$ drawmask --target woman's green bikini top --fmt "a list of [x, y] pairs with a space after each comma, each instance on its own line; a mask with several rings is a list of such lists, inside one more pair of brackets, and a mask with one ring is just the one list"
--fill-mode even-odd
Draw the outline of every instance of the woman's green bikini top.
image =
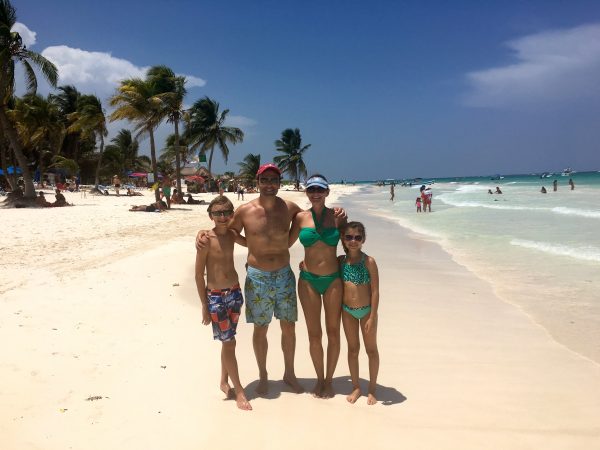
[[314, 210], [311, 208], [312, 217], [315, 224], [315, 228], [306, 227], [301, 229], [299, 233], [299, 239], [302, 245], [306, 247], [310, 247], [320, 240], [330, 246], [337, 246], [340, 236], [339, 230], [334, 227], [322, 229], [322, 223], [324, 220], [327, 212], [327, 208], [325, 208], [321, 216], [321, 221], [317, 221], [317, 219]]
[[363, 253], [361, 260], [355, 264], [348, 264], [346, 255], [344, 257], [341, 265], [342, 267], [342, 277], [343, 281], [351, 282], [356, 285], [369, 284], [371, 281], [370, 275], [368, 269], [365, 264], [366, 255]]

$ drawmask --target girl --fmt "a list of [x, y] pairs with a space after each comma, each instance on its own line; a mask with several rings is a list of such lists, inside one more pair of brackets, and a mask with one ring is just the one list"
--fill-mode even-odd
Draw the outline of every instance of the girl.
[[369, 364], [369, 383], [367, 404], [372, 405], [378, 403], [375, 394], [379, 363], [379, 356], [376, 339], [377, 329], [377, 315], [379, 299], [379, 280], [377, 264], [373, 258], [362, 252], [362, 246], [366, 238], [364, 225], [359, 222], [348, 222], [342, 229], [342, 242], [346, 255], [338, 257], [343, 284], [342, 321], [348, 344], [348, 362], [353, 386], [353, 390], [347, 397], [348, 402], [355, 403], [361, 394], [359, 382], [359, 369], [358, 354], [360, 349], [359, 326], [362, 333], [364, 345], [368, 356]]

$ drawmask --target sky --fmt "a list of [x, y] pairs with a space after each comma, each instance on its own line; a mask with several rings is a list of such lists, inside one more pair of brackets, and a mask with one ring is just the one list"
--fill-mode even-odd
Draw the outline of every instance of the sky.
[[[54, 62], [59, 70], [59, 85], [74, 84], [82, 93], [99, 95], [109, 113], [108, 101], [121, 79], [142, 76], [150, 66], [165, 64], [187, 79], [186, 106], [207, 95], [229, 111], [229, 124], [245, 131], [244, 142], [231, 147], [227, 164], [215, 149], [213, 172], [239, 171], [239, 163], [248, 153], [260, 153], [262, 162], [269, 162], [276, 154], [274, 142], [285, 128], [300, 128], [304, 145], [311, 144], [304, 157], [308, 173], [322, 173], [332, 181], [448, 177], [557, 171], [571, 166], [575, 171], [600, 170], [600, 2], [581, 0], [495, 1], [309, 0], [295, 1], [117, 0], [13, 0], [18, 20], [16, 27], [29, 47]], [[156, 131], [159, 150], [173, 126], [165, 124]], [[127, 123], [111, 123], [109, 140]], [[141, 141], [141, 152], [149, 154], [149, 140]], [[41, 82], [39, 92], [46, 95], [51, 89]], [[25, 85], [22, 76], [16, 84]]]

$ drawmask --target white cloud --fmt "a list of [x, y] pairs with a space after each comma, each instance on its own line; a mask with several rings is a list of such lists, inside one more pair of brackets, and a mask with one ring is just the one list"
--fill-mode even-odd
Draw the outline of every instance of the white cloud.
[[18, 32], [22, 39], [24, 46], [25, 44], [28, 48], [36, 43], [36, 32], [31, 31], [27, 26], [19, 22], [15, 22], [11, 30], [12, 31]]
[[239, 115], [230, 115], [232, 116], [227, 116], [226, 123], [227, 126], [243, 128], [246, 127], [254, 127], [258, 122], [253, 119]]
[[[93, 93], [103, 98], [107, 97], [112, 94], [122, 79], [137, 77], [144, 77], [148, 67], [138, 66], [125, 59], [114, 57], [111, 53], [103, 52], [94, 52], [61, 45], [48, 47], [42, 51], [42, 55], [54, 63], [57, 67], [59, 74], [59, 85], [72, 84], [85, 93]], [[187, 78], [187, 87], [205, 86], [206, 82], [195, 76], [180, 74]]]
[[569, 29], [547, 31], [520, 38], [505, 44], [515, 53], [516, 62], [513, 64], [467, 73], [467, 80], [471, 87], [471, 91], [464, 98], [466, 105], [473, 106], [503, 107], [535, 103], [549, 103], [559, 101], [578, 99], [600, 95], [600, 87], [600, 24], [592, 24]]
[[206, 85], [206, 81], [200, 78], [190, 75], [180, 74], [176, 74], [179, 76], [184, 76], [186, 79], [186, 88], [198, 87], [202, 87]]

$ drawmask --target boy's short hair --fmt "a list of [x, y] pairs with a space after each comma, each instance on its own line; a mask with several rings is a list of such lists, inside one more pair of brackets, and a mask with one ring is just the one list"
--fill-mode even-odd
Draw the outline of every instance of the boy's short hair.
[[210, 216], [213, 206], [219, 205], [223, 205], [228, 207], [229, 209], [234, 210], [234, 207], [232, 202], [227, 197], [223, 195], [218, 195], [220, 196], [215, 197], [210, 203], [207, 210]]

